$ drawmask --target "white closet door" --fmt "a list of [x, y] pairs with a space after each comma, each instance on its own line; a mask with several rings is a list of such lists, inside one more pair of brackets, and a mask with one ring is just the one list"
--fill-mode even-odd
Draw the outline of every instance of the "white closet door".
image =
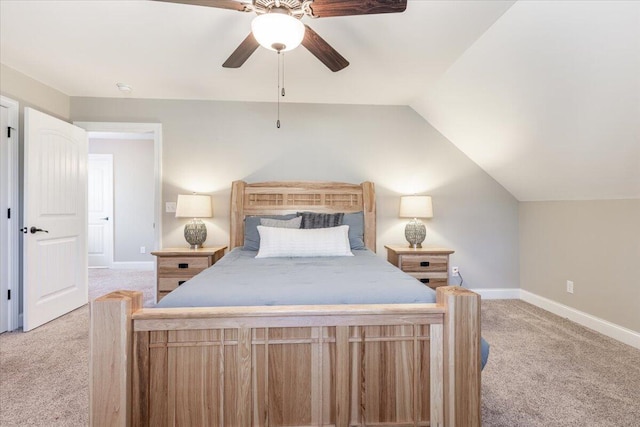
[[110, 267], [113, 261], [113, 154], [89, 154], [88, 170], [88, 267]]

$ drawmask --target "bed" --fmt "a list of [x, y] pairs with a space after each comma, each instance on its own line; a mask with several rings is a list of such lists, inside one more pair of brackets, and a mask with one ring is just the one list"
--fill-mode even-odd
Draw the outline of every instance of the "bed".
[[[119, 291], [99, 298], [91, 302], [90, 361], [90, 424], [96, 426], [219, 426], [366, 426], [480, 426], [480, 296], [460, 287], [439, 287], [433, 302], [380, 303], [374, 300], [325, 301], [321, 304], [270, 305], [265, 299], [250, 305], [142, 308], [142, 295], [137, 291]], [[364, 212], [364, 246], [376, 252], [374, 184], [288, 182], [246, 183], [238, 180], [232, 184], [230, 254], [225, 257], [251, 257], [237, 248], [244, 244], [244, 220], [246, 216], [283, 214], [303, 211], [326, 212]], [[366, 260], [367, 255], [359, 254], [356, 261]]]

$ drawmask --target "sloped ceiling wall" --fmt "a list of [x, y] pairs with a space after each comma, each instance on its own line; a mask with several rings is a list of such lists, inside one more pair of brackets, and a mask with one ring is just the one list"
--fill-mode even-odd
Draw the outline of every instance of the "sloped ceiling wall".
[[557, 1], [553, 2], [524, 1], [516, 3], [456, 61], [433, 88], [410, 104], [414, 109], [521, 201], [640, 198], [640, 2]]

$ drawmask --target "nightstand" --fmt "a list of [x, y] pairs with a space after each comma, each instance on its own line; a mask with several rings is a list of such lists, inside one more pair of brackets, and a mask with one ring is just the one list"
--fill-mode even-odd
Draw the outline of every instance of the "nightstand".
[[434, 289], [440, 286], [448, 286], [449, 255], [455, 252], [453, 250], [444, 248], [411, 248], [407, 246], [393, 245], [385, 245], [388, 261], [410, 275]]
[[169, 248], [151, 252], [157, 258], [157, 302], [170, 292], [200, 272], [211, 266], [221, 258], [224, 254], [227, 246], [218, 246], [197, 249], [181, 248]]

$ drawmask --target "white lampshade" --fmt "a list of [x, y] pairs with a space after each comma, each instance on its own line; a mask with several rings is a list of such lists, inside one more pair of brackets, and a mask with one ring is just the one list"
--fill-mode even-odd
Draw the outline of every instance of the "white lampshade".
[[[293, 17], [285, 13], [281, 13], [273, 10], [272, 12], [259, 15], [252, 20], [251, 26], [253, 35], [260, 45], [268, 49], [276, 51], [279, 50], [283, 52], [291, 50], [299, 46], [304, 37], [305, 31], [305, 27], [300, 20]], [[285, 46], [280, 49], [277, 49], [281, 46]]]
[[400, 203], [400, 212], [399, 217], [406, 218], [432, 218], [433, 216], [432, 200], [430, 196], [417, 196], [401, 196]]
[[194, 194], [192, 195], [178, 195], [176, 213], [175, 217], [204, 218], [212, 217], [212, 203], [210, 195], [198, 195]]

